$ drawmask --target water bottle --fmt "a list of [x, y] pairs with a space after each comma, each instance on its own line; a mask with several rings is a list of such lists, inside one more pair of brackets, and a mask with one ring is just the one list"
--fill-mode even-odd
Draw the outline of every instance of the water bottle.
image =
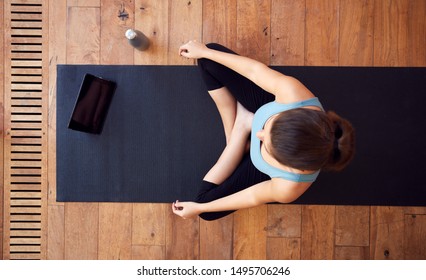
[[149, 39], [141, 32], [137, 30], [132, 29], [128, 29], [125, 34], [125, 36], [128, 40], [129, 44], [133, 46], [135, 48], [141, 51], [146, 50], [149, 46]]

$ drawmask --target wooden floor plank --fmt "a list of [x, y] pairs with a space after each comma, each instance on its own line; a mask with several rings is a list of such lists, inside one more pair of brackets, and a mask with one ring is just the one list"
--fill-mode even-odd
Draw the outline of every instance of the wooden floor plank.
[[[149, 48], [144, 51], [135, 51], [135, 64], [166, 65], [168, 59], [169, 21], [169, 1], [145, 0], [135, 0], [135, 28], [145, 34], [145, 36], [150, 40]], [[176, 55], [178, 50], [172, 51], [172, 54]]]
[[98, 250], [98, 259], [107, 260], [130, 260], [132, 256], [132, 204], [128, 203], [99, 203], [99, 227]]
[[270, 64], [270, 56], [269, 52], [270, 48], [270, 34], [271, 30], [270, 25], [270, 11], [271, 7], [270, 0], [253, 1], [249, 0], [238, 0], [237, 5], [237, 49], [240, 54], [247, 56], [260, 61], [266, 64]]
[[[102, 17], [101, 18], [100, 43], [101, 47], [100, 62], [102, 64], [133, 64], [133, 56], [134, 50], [125, 37], [126, 30], [130, 28], [134, 28], [134, 0], [102, 0], [100, 9]], [[118, 11], [124, 7], [125, 12], [129, 14], [129, 16], [123, 20], [118, 16]]]
[[336, 213], [335, 236], [336, 234], [335, 245], [338, 246], [369, 246], [370, 212], [370, 206], [336, 206]]
[[315, 206], [307, 205], [302, 207], [302, 232], [301, 245], [301, 259], [308, 260], [329, 260], [334, 258], [334, 240], [335, 218], [335, 206]]
[[[3, 226], [3, 214], [4, 198], [3, 194], [4, 190], [4, 187], [1, 187], [0, 190], [0, 252], [1, 252], [0, 256], [0, 260], [4, 259], [3, 258], [3, 237], [4, 233]], [[4, 166], [4, 144], [3, 140], [4, 134], [3, 136], [4, 127], [3, 123], [4, 117], [4, 107], [0, 105], [0, 166]], [[0, 36], [0, 73], [3, 73], [5, 69], [4, 66], [4, 36]], [[0, 91], [0, 102], [4, 103], [3, 102], [4, 98], [4, 74], [0, 75]], [[4, 30], [4, 13], [0, 11], [0, 30]], [[3, 185], [4, 179], [4, 172], [3, 168], [0, 168], [0, 181]], [[1, 1], [0, 6], [0, 10], [4, 12], [4, 5], [5, 5], [4, 1]]]
[[57, 64], [66, 64], [66, 48], [67, 40], [66, 36], [67, 24], [67, 9], [65, 1], [49, 1], [49, 60], [50, 64], [49, 69], [49, 95], [48, 138], [48, 201], [49, 205], [53, 205], [57, 204], [56, 199], [56, 94]]
[[132, 245], [146, 245], [144, 246], [159, 245], [164, 246], [166, 243], [166, 230], [165, 226], [166, 218], [166, 204], [142, 203], [144, 204], [133, 204], [132, 225]]
[[339, 0], [325, 0], [321, 1], [311, 0], [306, 0], [306, 15], [305, 38], [305, 65], [309, 65], [313, 66], [318, 65], [322, 65], [333, 66], [338, 65], [338, 56], [339, 28]]
[[3, 185], [2, 189], [3, 195], [3, 200], [4, 204], [2, 206], [3, 216], [2, 214], [3, 222], [3, 228], [2, 259], [10, 259], [10, 241], [9, 243], [10, 235], [10, 190], [10, 171], [11, 161], [10, 163], [11, 143], [10, 131], [11, 129], [11, 104], [10, 106], [11, 92], [10, 88], [11, 80], [11, 55], [9, 50], [11, 45], [10, 30], [11, 15], [10, 8], [10, 1], [4, 1], [3, 6], [4, 12], [2, 16], [4, 20], [3, 32], [2, 34], [3, 38], [2, 53], [4, 74], [2, 78], [5, 86], [2, 86], [3, 94], [2, 93], [3, 98], [0, 102], [3, 102], [4, 106], [3, 117], [3, 128], [2, 141], [3, 145], [2, 149], [3, 155]]
[[340, 16], [339, 39], [339, 65], [344, 66], [372, 66], [373, 62], [373, 46], [374, 24], [374, 1], [368, 0], [363, 0], [359, 1], [340, 1]]
[[422, 0], [413, 0], [409, 2], [408, 15], [408, 53], [407, 51], [408, 60], [407, 62], [408, 66], [419, 66], [426, 67], [426, 7], [426, 1]]
[[393, 0], [384, 0], [380, 1], [375, 1], [374, 28], [374, 66], [403, 66], [407, 65], [408, 59], [407, 53], [408, 47], [408, 39], [407, 35], [408, 29], [408, 4], [409, 0], [391, 1]]
[[301, 205], [270, 204], [272, 205], [268, 205], [268, 218], [267, 233], [268, 237], [301, 237], [301, 227], [302, 209]]
[[[19, 3], [19, 1], [12, 1], [12, 4], [11, 11], [15, 13], [21, 13], [19, 12], [26, 13], [41, 13], [42, 11], [42, 7], [43, 1], [24, 1], [23, 3]], [[17, 4], [26, 4], [24, 5], [15, 5]], [[37, 4], [35, 5], [27, 5], [29, 4]]]
[[99, 227], [99, 207], [98, 203], [66, 203], [65, 206], [65, 251], [64, 258], [68, 260], [93, 260], [98, 259], [98, 249]]
[[171, 209], [171, 205], [168, 205], [166, 212], [165, 226], [166, 228], [166, 245], [165, 258], [169, 260], [199, 260], [199, 246], [200, 242], [199, 237], [199, 218], [182, 219], [174, 214]]
[[339, 246], [335, 247], [335, 255], [334, 259], [337, 260], [369, 260], [369, 247], [367, 246], [363, 247], [357, 246], [359, 247], [347, 246]]
[[135, 260], [164, 260], [165, 258], [165, 246], [157, 246], [139, 245], [135, 245], [133, 246], [132, 247], [132, 259]]
[[404, 207], [404, 213], [406, 214], [425, 215], [426, 215], [426, 207]]
[[63, 260], [65, 257], [65, 226], [64, 205], [48, 205], [48, 215], [47, 248], [47, 259], [52, 260]]
[[86, 7], [100, 7], [101, 1], [104, 1], [102, 0], [67, 0], [67, 5], [69, 6]]
[[426, 260], [426, 215], [405, 215], [404, 240], [404, 259], [409, 260]]
[[304, 1], [282, 0], [272, 0], [271, 13], [271, 65], [304, 65], [305, 41], [305, 10], [306, 6]]
[[[68, 7], [67, 38], [67, 46], [66, 50], [67, 62], [69, 64], [77, 63], [86, 64], [99, 64], [100, 60], [100, 8], [84, 7]], [[87, 32], [82, 32], [83, 29]]]
[[44, 0], [15, 0], [11, 1], [7, 0], [8, 1], [11, 3], [16, 4], [31, 4], [40, 5], [40, 3]]
[[267, 242], [266, 259], [271, 260], [300, 260], [301, 242], [300, 238], [284, 238], [268, 237]]
[[384, 207], [372, 206], [371, 209], [370, 236], [370, 259], [387, 259], [400, 260], [404, 258], [403, 244], [404, 240], [404, 226], [405, 222], [404, 209], [401, 207]]
[[205, 221], [200, 218], [200, 259], [207, 260], [228, 260], [233, 258], [233, 251], [232, 247], [233, 243], [233, 214], [226, 217], [218, 220], [212, 221]]
[[13, 260], [40, 260], [41, 258], [41, 254], [39, 253], [21, 253], [17, 252], [19, 253], [11, 253], [10, 255], [10, 259]]
[[169, 18], [169, 29], [168, 65], [182, 65], [187, 64], [189, 65], [194, 64], [194, 60], [190, 59], [184, 59], [177, 54], [180, 46], [190, 40], [196, 40], [201, 41], [202, 37], [202, 0], [194, 0], [190, 1], [184, 0], [169, 1], [169, 10], [170, 11]]
[[[48, 1], [43, 1], [42, 10], [43, 16], [42, 37], [44, 42], [42, 52], [42, 70], [44, 74], [42, 77], [42, 107], [41, 114], [43, 120], [41, 124], [41, 137], [42, 141], [41, 152], [42, 157], [41, 158], [41, 211], [42, 212], [41, 219], [41, 240], [40, 251], [41, 259], [47, 259], [48, 217], [48, 153], [49, 149], [48, 134], [49, 104], [49, 70], [50, 66], [49, 59], [49, 46], [48, 42], [49, 32], [49, 8]], [[27, 133], [32, 134], [31, 129]]]
[[267, 205], [263, 205], [248, 209], [238, 210], [234, 215], [233, 258], [239, 260], [257, 259], [261, 260], [266, 259], [267, 235], [266, 229], [267, 225]]
[[237, 28], [237, 0], [205, 0], [203, 3], [203, 42], [206, 43], [215, 42], [224, 45], [233, 50], [236, 50]]

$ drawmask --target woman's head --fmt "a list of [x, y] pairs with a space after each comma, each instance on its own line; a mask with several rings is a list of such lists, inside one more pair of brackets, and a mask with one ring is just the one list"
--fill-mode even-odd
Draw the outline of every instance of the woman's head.
[[341, 170], [352, 160], [354, 153], [355, 136], [353, 127], [347, 120], [343, 119], [333, 112], [326, 112], [302, 108], [290, 110], [281, 113], [274, 118], [270, 130], [270, 152], [281, 164], [301, 170], [316, 170], [321, 169], [337, 171]]

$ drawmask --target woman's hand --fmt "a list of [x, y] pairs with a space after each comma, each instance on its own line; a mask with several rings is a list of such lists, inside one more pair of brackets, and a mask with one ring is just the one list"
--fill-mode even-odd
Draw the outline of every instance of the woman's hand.
[[181, 202], [177, 201], [172, 204], [172, 209], [173, 213], [185, 219], [193, 217], [202, 213], [201, 208], [199, 203], [191, 202]]
[[179, 47], [179, 55], [188, 58], [196, 59], [204, 57], [205, 52], [209, 49], [202, 43], [193, 40]]

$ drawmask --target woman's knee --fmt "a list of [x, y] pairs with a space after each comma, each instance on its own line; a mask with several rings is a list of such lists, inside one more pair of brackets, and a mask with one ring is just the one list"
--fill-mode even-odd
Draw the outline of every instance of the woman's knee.
[[[228, 48], [218, 43], [210, 42], [212, 43], [207, 43], [206, 46], [207, 48], [223, 52], [229, 53], [236, 54], [235, 52]], [[210, 60], [203, 58], [197, 60], [199, 66], [206, 68], [206, 64], [211, 63], [216, 64], [216, 63]]]
[[202, 203], [209, 202], [216, 199], [216, 198], [218, 198], [211, 194], [211, 191], [216, 189], [218, 186], [218, 185], [208, 181], [202, 180], [200, 186], [199, 191], [195, 200], [194, 201], [198, 203]]
[[[227, 195], [228, 194], [219, 193], [217, 192], [220, 187], [219, 185], [206, 181], [203, 180], [201, 184], [199, 193], [194, 201], [198, 203], [206, 203], [218, 199]], [[230, 214], [235, 211], [223, 211], [221, 212], [206, 212], [199, 214], [200, 218], [207, 221], [211, 221], [219, 219]]]
[[213, 221], [224, 217], [236, 211], [225, 211], [223, 212], [218, 212], [202, 213], [198, 216], [202, 219], [206, 221]]
[[209, 43], [207, 43], [206, 46], [210, 49], [216, 50], [220, 50], [227, 49], [227, 48], [220, 44], [213, 42]]
[[214, 214], [216, 213], [211, 213], [205, 212], [207, 213], [203, 213], [199, 214], [199, 217], [204, 220], [207, 221], [212, 221], [217, 219], [215, 215]]

